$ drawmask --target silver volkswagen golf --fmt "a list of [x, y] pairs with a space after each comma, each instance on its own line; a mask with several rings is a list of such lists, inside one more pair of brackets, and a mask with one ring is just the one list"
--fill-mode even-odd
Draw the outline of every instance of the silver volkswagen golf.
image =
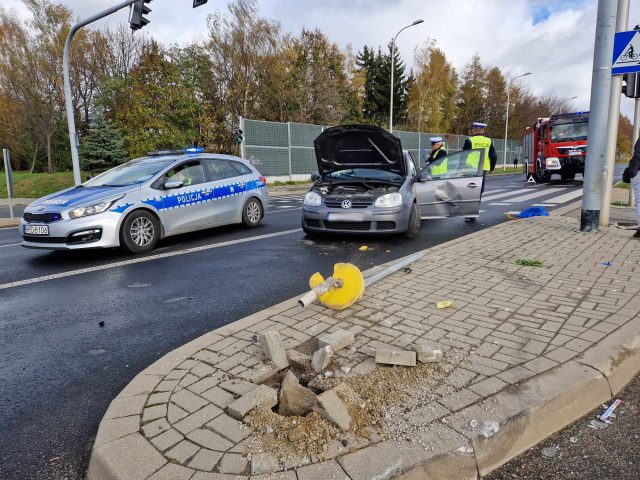
[[193, 148], [180, 151], [156, 152], [114, 168], [82, 184], [39, 199], [25, 209], [21, 222], [22, 246], [29, 248], [61, 250], [119, 247], [133, 253], [142, 253], [153, 249], [159, 239], [173, 235], [234, 223], [244, 223], [248, 228], [259, 225], [268, 207], [268, 196], [265, 178], [247, 161], [233, 156], [202, 153], [202, 149]]
[[420, 170], [417, 162], [408, 151], [403, 151], [400, 139], [382, 128], [369, 125], [345, 125], [327, 128], [314, 142], [318, 171], [312, 175], [313, 184], [303, 201], [302, 228], [310, 236], [324, 233], [375, 234], [404, 233], [411, 238], [420, 230], [421, 220], [458, 216], [469, 218], [478, 217], [483, 178], [484, 151], [477, 149], [452, 153]]

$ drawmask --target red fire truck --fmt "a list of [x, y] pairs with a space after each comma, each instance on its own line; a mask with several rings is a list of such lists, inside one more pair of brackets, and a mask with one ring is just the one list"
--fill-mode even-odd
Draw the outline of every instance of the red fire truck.
[[523, 139], [524, 173], [528, 180], [532, 175], [535, 182], [542, 183], [549, 182], [553, 174], [559, 174], [563, 180], [573, 180], [577, 173], [584, 174], [588, 125], [588, 112], [569, 113], [553, 115], [549, 118], [541, 118], [531, 127], [526, 128]]

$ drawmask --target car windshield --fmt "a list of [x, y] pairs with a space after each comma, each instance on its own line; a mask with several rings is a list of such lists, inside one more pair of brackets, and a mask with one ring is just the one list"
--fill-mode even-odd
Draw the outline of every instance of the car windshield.
[[394, 182], [401, 181], [403, 177], [396, 173], [384, 170], [363, 168], [356, 168], [352, 169], [348, 169], [331, 172], [325, 175], [328, 178], [339, 181], [364, 180], [373, 181], [375, 180], [387, 182]]
[[573, 141], [586, 139], [588, 131], [588, 122], [579, 122], [581, 123], [558, 124], [552, 125], [550, 130], [551, 140], [552, 142]]
[[163, 169], [176, 160], [172, 158], [153, 161], [146, 161], [134, 160], [114, 168], [84, 183], [83, 187], [105, 187], [109, 186], [113, 187], [134, 185], [142, 183], [150, 179]]

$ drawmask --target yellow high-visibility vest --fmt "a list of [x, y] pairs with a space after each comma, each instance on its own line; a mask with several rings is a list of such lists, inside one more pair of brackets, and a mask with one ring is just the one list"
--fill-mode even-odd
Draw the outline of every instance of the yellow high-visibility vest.
[[448, 162], [446, 156], [444, 158], [438, 165], [434, 164], [439, 161], [438, 153], [442, 151], [444, 147], [439, 148], [433, 155], [434, 158], [437, 158], [431, 168], [431, 173], [435, 176], [439, 176], [446, 175], [448, 170], [447, 165]]
[[[484, 149], [485, 153], [483, 168], [484, 171], [489, 171], [490, 169], [489, 149], [491, 145], [491, 139], [487, 137], [480, 135], [476, 135], [469, 138], [473, 149]], [[480, 156], [478, 152], [473, 152], [468, 155], [466, 163], [472, 167], [477, 168], [479, 162]]]

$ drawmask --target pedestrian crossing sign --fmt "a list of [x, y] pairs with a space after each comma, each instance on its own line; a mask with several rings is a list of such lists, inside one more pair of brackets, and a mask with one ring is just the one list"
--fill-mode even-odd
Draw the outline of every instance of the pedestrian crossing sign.
[[612, 65], [612, 75], [640, 72], [640, 30], [631, 30], [633, 31], [619, 32], [615, 34], [613, 54]]

